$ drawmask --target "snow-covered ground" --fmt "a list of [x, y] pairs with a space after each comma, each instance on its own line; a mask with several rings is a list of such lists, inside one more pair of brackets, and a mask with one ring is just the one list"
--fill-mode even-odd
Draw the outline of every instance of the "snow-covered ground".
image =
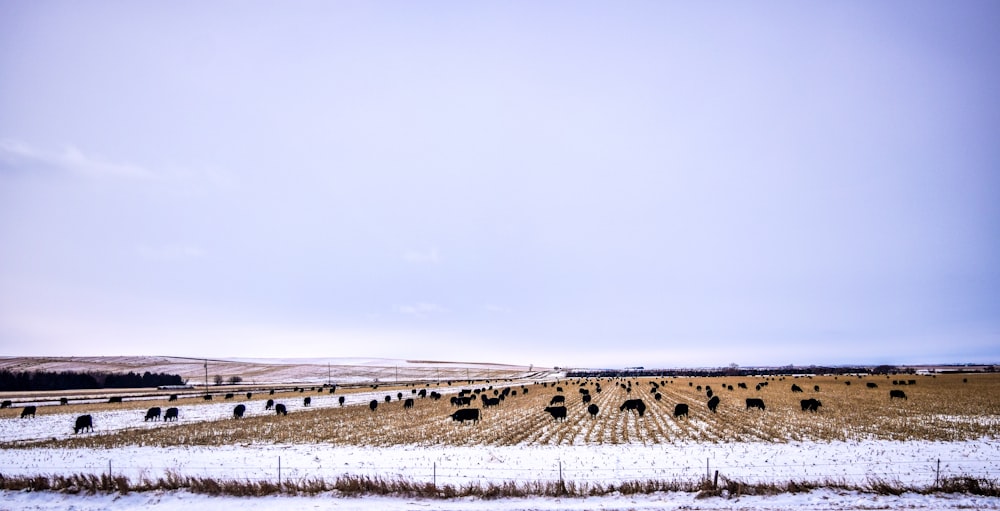
[[909, 493], [898, 496], [875, 495], [849, 491], [815, 490], [810, 492], [769, 496], [717, 497], [698, 499], [694, 493], [662, 493], [624, 496], [618, 495], [582, 498], [538, 498], [487, 500], [469, 498], [445, 500], [385, 497], [343, 498], [330, 493], [309, 497], [298, 496], [244, 497], [214, 497], [183, 492], [161, 492], [83, 496], [48, 492], [0, 492], [0, 508], [43, 511], [54, 510], [94, 511], [112, 509], [118, 511], [136, 510], [187, 511], [194, 509], [210, 509], [218, 511], [255, 511], [292, 509], [331, 510], [348, 510], [411, 511], [416, 509], [451, 511], [590, 510], [662, 510], [670, 511], [717, 510], [768, 511], [795, 510], [818, 511], [842, 511], [888, 509], [933, 510], [1000, 510], [1000, 499], [965, 495], [925, 495]]
[[551, 481], [565, 480], [605, 484], [636, 480], [695, 480], [718, 470], [722, 477], [746, 482], [835, 481], [863, 484], [876, 479], [916, 486], [932, 486], [940, 459], [940, 477], [967, 476], [996, 479], [1000, 473], [1000, 442], [863, 441], [859, 442], [744, 443], [641, 445], [432, 447], [407, 445], [384, 448], [302, 444], [287, 445], [263, 444], [212, 447], [192, 446], [170, 447], [125, 447], [112, 450], [90, 449], [9, 449], [0, 451], [0, 466], [7, 475], [108, 473], [136, 478], [157, 478], [167, 473], [224, 479], [277, 480], [280, 470], [282, 479], [317, 478], [332, 479], [344, 475], [363, 475], [460, 485], [472, 482]]

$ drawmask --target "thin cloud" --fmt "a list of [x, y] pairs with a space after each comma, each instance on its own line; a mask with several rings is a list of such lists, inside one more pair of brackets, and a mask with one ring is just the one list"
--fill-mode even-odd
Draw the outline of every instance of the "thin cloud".
[[405, 261], [413, 263], [433, 264], [437, 264], [441, 262], [441, 258], [440, 251], [435, 247], [424, 250], [418, 250], [412, 249], [405, 251], [402, 257]]
[[397, 309], [400, 313], [417, 318], [423, 319], [433, 315], [448, 313], [448, 309], [440, 305], [432, 303], [421, 302], [416, 304], [398, 306]]
[[47, 151], [41, 150], [21, 141], [3, 138], [0, 142], [0, 160], [13, 167], [43, 167], [95, 179], [114, 179], [143, 180], [156, 179], [156, 174], [148, 169], [132, 164], [107, 161], [87, 154], [74, 146], [69, 146], [61, 151]]

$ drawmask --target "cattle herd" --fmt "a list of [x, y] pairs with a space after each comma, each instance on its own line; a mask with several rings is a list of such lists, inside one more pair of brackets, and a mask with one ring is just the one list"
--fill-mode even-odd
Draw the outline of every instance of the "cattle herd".
[[[585, 414], [578, 417], [595, 419], [601, 412], [600, 406], [592, 402], [593, 395], [603, 393], [602, 384], [614, 386], [614, 390], [624, 395], [618, 410], [622, 413], [633, 414], [638, 418], [644, 417], [649, 408], [642, 398], [634, 397], [633, 384], [644, 381], [649, 385], [648, 391], [657, 405], [678, 394], [666, 392], [665, 388], [676, 381], [633, 380], [625, 378], [582, 378], [555, 382], [531, 382], [555, 392], [538, 412], [549, 415], [554, 422], [563, 422], [574, 418], [569, 404], [578, 402], [585, 406]], [[482, 409], [499, 408], [506, 400], [530, 394], [529, 385], [513, 383], [495, 387], [491, 385], [457, 390], [450, 398], [450, 403], [456, 410], [447, 417], [456, 422], [476, 424], [484, 419]], [[714, 389], [709, 385], [695, 387], [704, 397], [703, 405], [696, 402], [673, 402], [673, 418], [687, 420], [695, 406], [702, 406], [713, 414], [718, 412], [720, 404], [726, 400], [719, 396], [734, 390], [733, 384], [723, 383]], [[424, 388], [411, 390], [412, 398], [399, 391], [395, 396], [402, 404], [403, 410], [409, 411], [417, 406], [417, 398], [437, 401], [443, 397], [440, 393]], [[167, 408], [165, 413], [157, 405], [146, 410], [143, 421], [178, 421], [180, 414], [178, 407]], [[768, 411], [763, 397], [742, 397], [742, 408], [748, 413]], [[91, 414], [77, 416], [73, 426], [74, 434], [94, 431], [94, 420]], [[819, 399], [811, 397], [800, 401], [802, 412], [817, 413], [823, 405]], [[267, 399], [263, 409], [285, 417], [289, 411], [284, 404]], [[246, 403], [233, 406], [232, 419], [242, 419], [247, 411]], [[22, 408], [20, 418], [33, 418], [37, 410], [35, 405], [27, 405]], [[894, 389], [889, 391], [889, 400], [908, 400], [904, 390]], [[378, 412], [381, 400], [371, 399], [367, 404], [372, 413]], [[795, 394], [806, 392], [802, 386], [792, 382], [788, 390]], [[752, 387], [758, 392], [769, 385], [769, 381], [761, 381]], [[896, 380], [894, 385], [915, 385], [916, 380]], [[578, 390], [578, 397], [571, 397], [564, 389], [573, 386]], [[737, 389], [749, 391], [747, 382], [735, 382]], [[111, 396], [108, 403], [122, 403], [122, 396]], [[309, 407], [313, 401], [310, 397], [303, 397], [303, 407]], [[868, 381], [865, 388], [877, 390], [878, 384]], [[13, 402], [4, 399], [0, 408], [10, 408]], [[820, 385], [812, 385], [811, 392], [819, 395]], [[345, 397], [341, 395], [336, 402], [342, 407], [345, 403]], [[384, 395], [384, 403], [392, 403], [392, 395]], [[234, 393], [225, 393], [224, 400], [234, 399]], [[177, 401], [178, 396], [172, 393], [167, 401]], [[59, 404], [66, 405], [67, 399], [62, 397]], [[204, 400], [211, 400], [212, 396], [206, 393]], [[688, 381], [688, 387], [694, 387], [696, 383]], [[251, 399], [252, 393], [246, 392], [247, 399]], [[275, 395], [272, 389], [268, 395]]]

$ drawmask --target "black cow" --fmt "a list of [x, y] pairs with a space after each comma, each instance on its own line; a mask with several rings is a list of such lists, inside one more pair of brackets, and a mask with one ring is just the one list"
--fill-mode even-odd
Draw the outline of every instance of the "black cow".
[[311, 405], [311, 397], [305, 397], [303, 401], [303, 406], [307, 407]]
[[246, 395], [246, 399], [248, 399], [248, 400], [252, 398], [252, 392], [247, 392]]
[[60, 399], [60, 405], [67, 405], [68, 403], [68, 398], [63, 397], [61, 398]]
[[660, 401], [662, 399], [662, 395], [658, 392], [654, 394], [654, 398], [656, 401]]
[[641, 399], [629, 399], [624, 402], [620, 407], [620, 411], [630, 410], [636, 410], [641, 418], [643, 416], [646, 409], [646, 405], [644, 403]]
[[818, 392], [820, 391], [820, 387], [818, 385], [814, 385], [814, 392]]
[[500, 398], [484, 398], [483, 401], [483, 406], [484, 408], [488, 408], [496, 406], [499, 406], [500, 402]]
[[109, 398], [108, 403], [122, 403], [122, 397], [120, 396], [113, 396]]
[[175, 394], [169, 395], [168, 402], [177, 401], [178, 396]]
[[206, 401], [213, 400], [213, 396], [211, 394], [207, 394], [202, 398]]
[[178, 418], [178, 408], [172, 407], [167, 409], [162, 420], [167, 421], [172, 420], [176, 421]]
[[763, 399], [757, 398], [746, 398], [746, 409], [748, 410], [752, 408], [757, 408], [761, 410], [766, 410], [765, 405]]
[[745, 383], [741, 382], [739, 384], [738, 382], [738, 387], [742, 389], [747, 389], [747, 385]]
[[797, 385], [796, 384], [792, 384], [791, 389], [792, 392], [797, 392], [799, 393], [803, 392], [803, 389]]
[[404, 409], [409, 409], [413, 407], [414, 405], [414, 401], [412, 398], [408, 398], [404, 401], [403, 406]]
[[275, 394], [275, 390], [274, 389], [270, 389], [269, 391], [269, 395], [273, 395]]
[[555, 407], [549, 406], [543, 410], [548, 413], [557, 421], [562, 418], [565, 422], [567, 415], [567, 409], [565, 406], [561, 406]]
[[148, 409], [148, 410], [145, 416], [144, 421], [145, 422], [149, 420], [159, 420], [161, 416], [161, 407], [152, 407]]
[[244, 415], [246, 407], [242, 404], [238, 404], [234, 409], [233, 416], [234, 414], [234, 419], [242, 418]]
[[402, 392], [398, 392], [397, 395], [397, 400], [401, 400], [403, 399], [403, 395]]
[[391, 395], [386, 395], [385, 398], [384, 397], [386, 403], [390, 403], [391, 401]]
[[450, 415], [453, 421], [457, 421], [463, 423], [468, 420], [471, 420], [474, 424], [479, 422], [480, 416], [480, 410], [477, 408], [472, 408], [468, 409], [462, 409], [457, 411]]
[[284, 404], [278, 403], [274, 406], [275, 412], [276, 410], [276, 415], [283, 415], [287, 416], [287, 410]]
[[556, 395], [551, 398], [549, 405], [553, 405], [557, 403], [565, 403], [565, 396], [560, 395]]
[[375, 412], [378, 406], [378, 401], [374, 399], [370, 401], [369, 405], [370, 411]]
[[878, 388], [878, 386], [876, 383], [872, 382], [867, 382], [869, 383], [866, 383], [867, 388], [872, 388], [870, 389]]
[[709, 388], [706, 392], [706, 397], [710, 398], [713, 397], [713, 391], [710, 389]]
[[802, 411], [807, 411], [816, 412], [821, 405], [822, 407], [822, 403], [814, 398], [802, 400], [800, 403]]
[[596, 418], [596, 417], [599, 412], [599, 407], [595, 404], [590, 404], [587, 409], [588, 413], [590, 414], [592, 418]]
[[21, 415], [20, 413], [20, 418], [30, 417], [34, 418], [36, 411], [36, 406], [25, 406], [22, 410]]
[[224, 399], [228, 400], [234, 398], [234, 394], [232, 393], [226, 393], [224, 397]]
[[275, 404], [273, 399], [268, 399], [266, 402], [265, 406], [265, 410], [270, 410], [274, 407], [274, 403]]
[[687, 404], [683, 403], [679, 403], [675, 405], [674, 413], [674, 417], [677, 418], [682, 416], [687, 417], [688, 416], [689, 408]]
[[907, 397], [904, 391], [900, 390], [891, 390], [889, 394], [890, 394], [890, 400], [896, 398], [907, 400]]
[[718, 396], [714, 396], [708, 401], [707, 405], [711, 412], [715, 413], [720, 401]]
[[757, 384], [755, 387], [756, 390], [759, 391], [760, 391], [762, 387], [761, 384]]
[[88, 414], [77, 417], [75, 422], [74, 429], [74, 434], [78, 434], [81, 430], [85, 430], [93, 431], [93, 423], [92, 416]]
[[345, 396], [339, 396], [338, 400], [339, 404], [339, 406], [343, 406], [345, 402]]
[[426, 389], [422, 389], [416, 394], [421, 398], [426, 398], [427, 394], [427, 390]]
[[586, 404], [590, 403], [592, 399], [590, 394], [584, 394], [582, 398], [582, 402], [585, 404]]
[[3, 400], [0, 404], [0, 409], [9, 408], [13, 405], [11, 400]]

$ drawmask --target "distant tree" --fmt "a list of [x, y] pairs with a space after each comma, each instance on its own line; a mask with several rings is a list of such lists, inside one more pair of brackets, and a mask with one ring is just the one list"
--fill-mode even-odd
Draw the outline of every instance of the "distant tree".
[[215, 385], [222, 385], [224, 381], [223, 377], [222, 376], [218, 374], [214, 376], [214, 381]]
[[228, 383], [231, 385], [235, 385], [240, 383], [244, 380], [239, 376], [232, 376], [228, 379]]

